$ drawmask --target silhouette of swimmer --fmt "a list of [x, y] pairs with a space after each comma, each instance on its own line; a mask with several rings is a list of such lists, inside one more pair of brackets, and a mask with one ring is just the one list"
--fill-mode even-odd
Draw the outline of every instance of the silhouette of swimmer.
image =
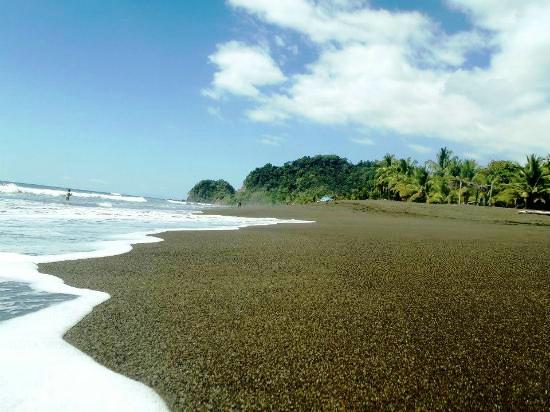
[[66, 201], [69, 201], [71, 196], [72, 196], [71, 189], [69, 189], [71, 188], [67, 189], [66, 197]]

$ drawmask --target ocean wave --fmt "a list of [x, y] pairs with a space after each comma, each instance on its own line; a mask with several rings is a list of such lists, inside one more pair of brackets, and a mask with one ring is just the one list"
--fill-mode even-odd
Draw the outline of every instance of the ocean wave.
[[[66, 202], [50, 197], [43, 197], [38, 201], [25, 193], [46, 196], [65, 196], [65, 191], [59, 189], [0, 183], [0, 193], [8, 194], [0, 197], [0, 299], [4, 293], [4, 310], [8, 310], [10, 318], [0, 322], [0, 363], [3, 372], [0, 376], [0, 405], [2, 410], [35, 410], [37, 405], [44, 410], [101, 410], [164, 411], [167, 407], [153, 390], [103, 367], [87, 356], [82, 354], [62, 339], [67, 330], [91, 312], [93, 308], [108, 299], [109, 295], [99, 291], [79, 289], [64, 284], [61, 279], [37, 271], [37, 264], [50, 262], [118, 255], [130, 251], [133, 244], [157, 242], [163, 240], [158, 237], [149, 236], [160, 232], [178, 230], [236, 230], [242, 227], [283, 223], [300, 223], [269, 218], [248, 218], [200, 214], [195, 203], [171, 207], [162, 201], [151, 199], [147, 204], [112, 203], [104, 199], [124, 200], [124, 196], [76, 192], [75, 196], [96, 198], [87, 202]], [[42, 307], [38, 305], [15, 308], [6, 306], [10, 292], [7, 283], [35, 291], [43, 300], [62, 294], [78, 297]]]
[[187, 205], [194, 205], [194, 203], [185, 201], [183, 200], [179, 200], [167, 199], [167, 202], [172, 204]]
[[[0, 184], [0, 193], [15, 193], [30, 194], [42, 196], [54, 196], [58, 197], [66, 195], [66, 191], [57, 189], [39, 188], [22, 186], [12, 183], [5, 184]], [[117, 193], [109, 194], [92, 193], [75, 191], [71, 195], [78, 198], [98, 198], [119, 201], [134, 202], [138, 202], [142, 203], [147, 201], [143, 196], [124, 196]]]
[[207, 203], [193, 202], [192, 202], [181, 200], [166, 199], [168, 203], [184, 205], [189, 206], [198, 206], [207, 208], [210, 207], [210, 208], [215, 207], [213, 208], [224, 207], [222, 206]]

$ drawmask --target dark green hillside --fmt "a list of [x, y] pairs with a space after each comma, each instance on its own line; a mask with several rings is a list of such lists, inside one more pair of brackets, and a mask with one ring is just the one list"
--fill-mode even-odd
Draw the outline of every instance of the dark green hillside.
[[235, 190], [227, 181], [221, 179], [219, 180], [202, 180], [193, 187], [188, 194], [187, 200], [190, 201], [208, 203], [229, 203], [233, 201]]
[[369, 188], [373, 188], [375, 173], [375, 164], [371, 162], [362, 162], [356, 165], [343, 158], [333, 155], [320, 155], [312, 157], [303, 157], [297, 160], [286, 163], [280, 167], [269, 164], [254, 170], [246, 177], [243, 188], [238, 195], [244, 200], [253, 201], [263, 201], [275, 203], [288, 202], [306, 203], [318, 200], [321, 196], [328, 195], [343, 198], [353, 197], [364, 198], [368, 197]]

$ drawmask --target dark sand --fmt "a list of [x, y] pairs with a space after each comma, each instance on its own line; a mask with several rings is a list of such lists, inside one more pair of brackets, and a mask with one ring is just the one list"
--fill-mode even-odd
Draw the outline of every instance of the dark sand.
[[282, 225], [225, 232], [186, 232], [162, 234], [166, 242], [138, 246], [129, 254], [107, 258], [41, 265], [41, 271], [58, 274], [70, 285], [106, 291], [113, 296], [67, 333], [66, 340], [109, 367], [155, 388], [173, 410], [196, 409], [443, 409], [550, 409], [550, 216], [519, 216], [516, 211], [473, 207], [412, 205], [389, 202], [348, 202], [335, 205], [294, 206], [258, 209], [232, 209], [221, 212], [250, 216], [268, 216], [317, 220], [312, 225]]

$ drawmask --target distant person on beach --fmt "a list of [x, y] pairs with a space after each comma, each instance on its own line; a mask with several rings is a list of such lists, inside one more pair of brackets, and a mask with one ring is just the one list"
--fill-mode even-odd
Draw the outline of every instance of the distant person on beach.
[[240, 206], [242, 205], [240, 201], [238, 203], [238, 207], [242, 207]]
[[67, 189], [66, 197], [66, 201], [69, 201], [71, 196], [72, 196], [71, 189], [69, 189], [71, 188]]

